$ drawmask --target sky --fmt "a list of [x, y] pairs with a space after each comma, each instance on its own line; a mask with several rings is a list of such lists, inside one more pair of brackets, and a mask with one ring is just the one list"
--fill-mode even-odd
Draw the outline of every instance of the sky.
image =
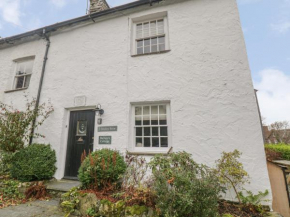
[[[254, 86], [258, 91], [258, 98], [262, 115], [265, 119], [268, 125], [276, 121], [290, 120], [290, 0], [237, 0], [241, 21], [242, 27], [244, 34]], [[87, 8], [87, 0], [0, 0], [0, 37], [7, 37], [65, 20], [84, 15]], [[131, 0], [107, 0], [108, 4], [112, 7], [130, 2]]]

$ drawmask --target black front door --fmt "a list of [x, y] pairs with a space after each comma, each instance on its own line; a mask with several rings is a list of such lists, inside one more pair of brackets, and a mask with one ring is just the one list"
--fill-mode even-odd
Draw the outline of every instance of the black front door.
[[76, 178], [78, 174], [78, 170], [81, 164], [81, 156], [84, 151], [88, 154], [88, 153], [93, 151], [94, 133], [95, 115], [94, 111], [89, 110], [87, 111], [72, 111], [70, 114], [69, 130], [68, 137], [67, 151], [65, 171], [65, 178]]

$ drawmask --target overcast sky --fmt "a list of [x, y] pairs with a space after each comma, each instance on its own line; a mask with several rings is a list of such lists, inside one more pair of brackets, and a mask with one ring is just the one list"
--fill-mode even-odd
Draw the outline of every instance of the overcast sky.
[[[286, 120], [290, 120], [290, 0], [238, 0], [238, 3], [242, 25], [247, 47], [248, 55], [255, 89], [259, 90], [258, 95], [262, 116], [266, 117], [266, 122], [269, 124], [275, 121]], [[6, 37], [51, 24], [72, 18], [85, 15], [87, 6], [87, 0], [0, 0], [0, 37]], [[130, 0], [106, 0], [111, 7], [130, 2]]]

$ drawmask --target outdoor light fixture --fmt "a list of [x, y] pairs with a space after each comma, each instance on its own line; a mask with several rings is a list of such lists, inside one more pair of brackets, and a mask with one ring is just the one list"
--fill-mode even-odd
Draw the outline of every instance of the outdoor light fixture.
[[96, 112], [96, 116], [97, 116], [101, 117], [97, 119], [99, 120], [97, 121], [100, 126], [102, 124], [102, 120], [101, 116], [104, 114], [104, 110], [102, 108], [101, 110], [101, 106], [99, 103], [96, 107], [95, 112]]

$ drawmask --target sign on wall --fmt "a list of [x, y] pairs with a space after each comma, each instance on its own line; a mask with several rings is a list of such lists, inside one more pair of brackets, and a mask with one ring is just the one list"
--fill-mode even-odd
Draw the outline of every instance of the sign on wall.
[[113, 131], [117, 131], [117, 126], [101, 126], [103, 127], [98, 127], [98, 132], [104, 132]]
[[77, 106], [85, 106], [86, 104], [86, 96], [78, 96], [74, 98], [74, 105]]
[[108, 144], [106, 145], [111, 144], [112, 138], [111, 140], [111, 136], [99, 136], [99, 144], [103, 144], [105, 145]]

